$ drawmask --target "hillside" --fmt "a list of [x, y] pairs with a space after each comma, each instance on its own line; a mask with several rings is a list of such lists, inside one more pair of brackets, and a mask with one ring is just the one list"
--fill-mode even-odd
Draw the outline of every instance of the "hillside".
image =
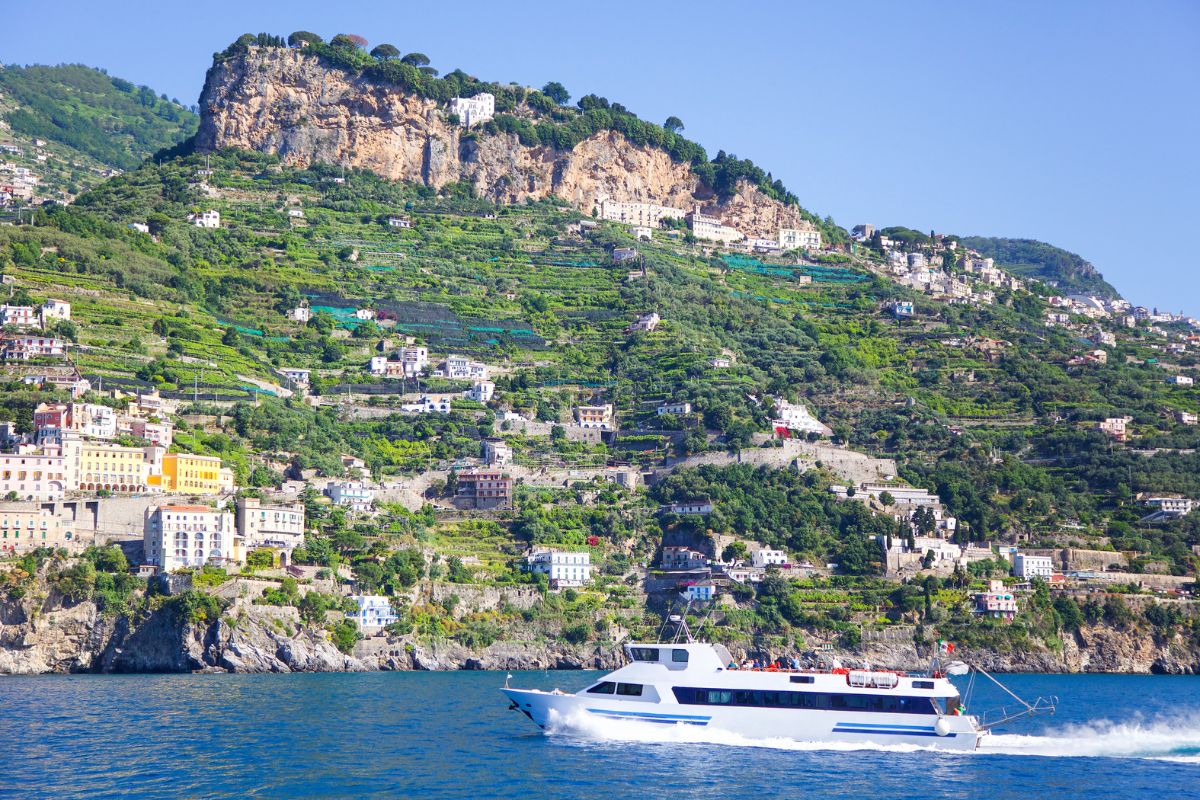
[[[1149, 522], [1141, 493], [1200, 497], [1200, 398], [1193, 385], [1166, 379], [1200, 373], [1195, 334], [1184, 321], [1048, 307], [1049, 287], [966, 271], [946, 245], [912, 241], [904, 252], [865, 247], [765, 253], [706, 244], [674, 224], [644, 230], [602, 219], [531, 177], [518, 200], [469, 153], [492, 138], [511, 156], [549, 158], [570, 176], [572, 159], [601, 140], [635, 161], [599, 162], [585, 179], [607, 187], [662, 155], [611, 130], [553, 153], [499, 130], [462, 134], [443, 124], [422, 93], [370, 87], [363, 75], [275, 45], [250, 45], [219, 57], [208, 81], [200, 154], [166, 156], [106, 181], [68, 206], [39, 210], [32, 223], [0, 228], [0, 270], [17, 306], [66, 299], [74, 317], [49, 329], [69, 341], [68, 361], [93, 383], [86, 400], [121, 403], [98, 389], [153, 390], [180, 401], [173, 450], [220, 458], [244, 493], [260, 494], [295, 480], [310, 531], [291, 555], [302, 581], [265, 563], [191, 570], [191, 628], [165, 614], [171, 663], [218, 664], [239, 644], [223, 615], [227, 598], [256, 620], [244, 643], [264, 653], [284, 640], [320, 641], [321, 631], [296, 632], [294, 619], [319, 629], [348, 588], [388, 596], [399, 614], [387, 643], [409, 665], [574, 666], [630, 637], [653, 636], [685, 579], [664, 564], [666, 546], [693, 548], [710, 561], [744, 562], [753, 549], [780, 548], [793, 566], [758, 568], [758, 580], [721, 578], [722, 602], [698, 632], [742, 652], [782, 653], [831, 644], [868, 657], [924, 658], [939, 635], [997, 665], [1192, 670], [1200, 623], [1180, 589], [1193, 583], [1200, 514]], [[121, 580], [39, 549], [0, 573], [0, 591], [24, 614], [88, 602], [78, 628], [97, 642], [121, 639], [97, 612], [144, 624], [165, 602], [130, 575]], [[455, 180], [390, 180], [378, 164], [338, 163], [391, 151], [345, 145], [352, 131], [389, 136], [360, 109], [374, 100], [417, 109], [399, 128], [458, 137]], [[1006, 551], [1029, 548], [1085, 574], [1063, 589], [1036, 581], [1020, 594], [1021, 612], [1012, 623], [973, 614], [973, 594], [1009, 573]], [[68, 397], [39, 376], [62, 361], [37, 357], [3, 366], [0, 415], [28, 434], [36, 405]], [[481, 466], [483, 448], [506, 447], [513, 508], [483, 510], [456, 506], [460, 477]], [[681, 168], [667, 153], [663, 167], [715, 192], [709, 207], [724, 213], [804, 214], [743, 180], [721, 192], [703, 178], [708, 161]], [[586, 552], [595, 571], [588, 585], [555, 592], [519, 560], [533, 546]], [[378, 492], [372, 514], [332, 506], [319, 492], [330, 480], [364, 479]], [[473, 379], [436, 374], [451, 353], [482, 362], [493, 385], [484, 397]], [[281, 111], [317, 102], [328, 114], [306, 134], [275, 126]], [[386, 373], [405, 344], [427, 347], [430, 362], [414, 377]], [[924, 535], [937, 532], [948, 548], [974, 543], [972, 560], [940, 560]], [[953, 272], [954, 291], [915, 290], [936, 262]], [[781, 427], [784, 407], [808, 409], [825, 426]], [[329, 623], [342, 649], [365, 648], [342, 623]], [[896, 496], [916, 494], [941, 516], [901, 508]], [[213, 147], [233, 136], [272, 152]], [[1118, 641], [1137, 657], [1097, 651], [1096, 641]], [[585, 413], [607, 415], [607, 430], [580, 425]], [[188, 221], [197, 212], [218, 212], [212, 228]], [[1120, 440], [1098, 425], [1128, 418]]]
[[1094, 265], [1078, 255], [1046, 243], [1034, 240], [976, 236], [962, 237], [963, 244], [995, 260], [996, 265], [1018, 276], [1038, 279], [1057, 286], [1065, 293], [1094, 294], [1101, 297], [1118, 297], [1118, 293], [1103, 277]]
[[15, 133], [63, 144], [105, 166], [123, 170], [133, 169], [155, 151], [176, 145], [194, 132], [198, 121], [196, 115], [175, 101], [159, 96], [148, 87], [134, 84], [82, 65], [26, 66], [9, 65], [0, 70], [0, 93], [6, 108], [2, 116]]

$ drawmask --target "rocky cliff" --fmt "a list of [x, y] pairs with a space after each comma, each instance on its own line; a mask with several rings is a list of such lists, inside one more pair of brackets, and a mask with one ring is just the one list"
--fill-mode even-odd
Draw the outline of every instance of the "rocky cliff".
[[749, 236], [776, 237], [779, 227], [810, 228], [796, 208], [779, 203], [743, 182], [735, 195], [720, 199], [695, 176], [687, 164], [674, 162], [666, 152], [652, 147], [631, 145], [619, 132], [599, 132], [566, 152], [543, 146], [523, 146], [514, 134], [469, 132], [449, 120], [445, 105], [329, 66], [297, 49], [251, 48], [249, 52], [214, 64], [201, 95], [201, 122], [195, 145], [202, 151], [232, 147], [278, 154], [285, 163], [302, 167], [319, 162], [367, 169], [394, 180], [418, 181], [437, 189], [451, 182], [470, 182], [479, 195], [507, 204], [554, 195], [591, 214], [599, 198], [653, 203], [690, 210], [698, 206]]
[[[41, 582], [37, 590], [22, 598], [0, 600], [0, 674], [103, 672], [228, 672], [251, 673], [309, 671], [512, 669], [613, 669], [621, 664], [620, 648], [591, 643], [575, 645], [530, 631], [510, 631], [508, 638], [474, 650], [454, 642], [421, 640], [413, 637], [379, 636], [360, 641], [350, 656], [337, 651], [323, 629], [301, 625], [295, 609], [252, 605], [245, 597], [224, 610], [219, 619], [198, 625], [186, 619], [169, 603], [134, 620], [102, 613], [93, 601], [70, 602]], [[1009, 651], [960, 649], [956, 656], [997, 672], [1092, 672], [1200, 674], [1200, 648], [1180, 634], [1166, 639], [1148, 627], [1114, 628], [1101, 625], [1085, 627], [1065, 640], [1060, 650], [1043, 647]], [[870, 636], [861, 647], [839, 655], [848, 666], [860, 663], [917, 670], [928, 667], [929, 649], [916, 647], [909, 632], [891, 631]], [[793, 655], [760, 651], [749, 641], [729, 644], [735, 657]]]

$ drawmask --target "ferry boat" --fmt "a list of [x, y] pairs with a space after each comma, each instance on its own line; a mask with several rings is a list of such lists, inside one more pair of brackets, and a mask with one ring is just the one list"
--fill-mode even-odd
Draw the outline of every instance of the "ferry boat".
[[832, 668], [824, 671], [774, 668], [740, 669], [724, 645], [690, 642], [682, 643], [628, 644], [623, 648], [629, 664], [602, 677], [577, 693], [510, 688], [507, 679], [503, 691], [514, 708], [543, 728], [557, 722], [567, 724], [578, 715], [646, 723], [695, 726], [731, 732], [753, 739], [780, 738], [807, 742], [905, 744], [955, 750], [975, 750], [992, 726], [1034, 713], [1053, 712], [1054, 698], [1029, 704], [1009, 692], [1022, 706], [1015, 714], [1001, 713], [990, 723], [966, 713], [958, 690], [946, 675], [967, 673], [969, 669], [962, 661], [935, 667], [926, 675], [882, 670]]

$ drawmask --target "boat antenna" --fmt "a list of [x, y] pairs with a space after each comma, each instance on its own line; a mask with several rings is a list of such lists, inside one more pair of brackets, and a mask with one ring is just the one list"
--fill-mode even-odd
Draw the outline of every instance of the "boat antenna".
[[671, 612], [674, 604], [674, 600], [672, 600], [668, 607], [667, 612], [664, 616], [663, 621], [656, 638], [656, 643], [663, 643], [663, 634], [667, 625], [671, 620], [672, 615]]

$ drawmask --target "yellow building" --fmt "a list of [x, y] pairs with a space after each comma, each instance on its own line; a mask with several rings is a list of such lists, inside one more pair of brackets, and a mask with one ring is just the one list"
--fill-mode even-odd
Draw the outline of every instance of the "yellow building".
[[180, 453], [168, 453], [162, 457], [161, 488], [163, 492], [200, 495], [216, 495], [233, 489], [232, 471], [222, 467], [221, 459], [217, 457]]
[[20, 555], [41, 547], [67, 547], [71, 545], [73, 537], [71, 531], [64, 528], [62, 519], [47, 510], [29, 506], [0, 506], [0, 557], [12, 555]]
[[149, 491], [149, 465], [143, 448], [125, 447], [109, 443], [74, 441], [65, 448], [73, 470], [72, 474], [78, 491], [93, 491], [104, 490], [123, 493], [144, 493]]

